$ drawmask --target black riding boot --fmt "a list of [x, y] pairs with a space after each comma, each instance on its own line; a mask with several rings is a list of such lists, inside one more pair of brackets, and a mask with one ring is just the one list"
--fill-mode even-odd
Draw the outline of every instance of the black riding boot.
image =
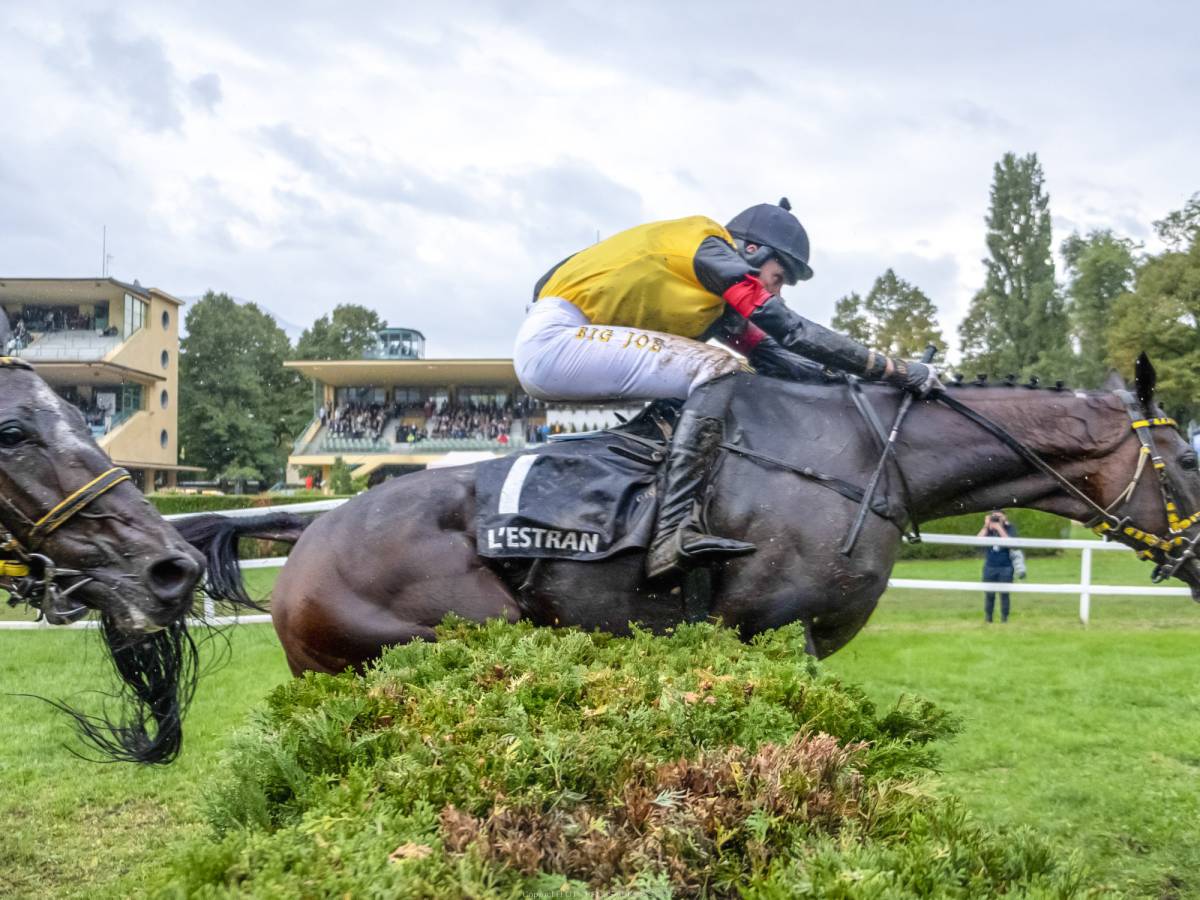
[[723, 419], [702, 415], [700, 411], [685, 408], [676, 425], [671, 443], [654, 537], [647, 555], [647, 573], [649, 577], [658, 577], [674, 570], [683, 570], [704, 559], [745, 555], [757, 549], [750, 543], [706, 534], [701, 518], [705, 491], [724, 433]]

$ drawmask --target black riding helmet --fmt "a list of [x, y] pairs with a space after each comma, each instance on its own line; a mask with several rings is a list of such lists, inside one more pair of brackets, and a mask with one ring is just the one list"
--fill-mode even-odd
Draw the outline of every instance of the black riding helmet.
[[743, 251], [746, 244], [756, 244], [760, 249], [746, 258], [752, 265], [759, 266], [772, 257], [778, 259], [785, 271], [786, 283], [790, 285], [812, 278], [813, 272], [808, 263], [810, 247], [806, 230], [791, 212], [791, 203], [784, 196], [777, 205], [761, 204], [748, 208], [734, 217], [725, 227], [739, 243], [739, 250]]

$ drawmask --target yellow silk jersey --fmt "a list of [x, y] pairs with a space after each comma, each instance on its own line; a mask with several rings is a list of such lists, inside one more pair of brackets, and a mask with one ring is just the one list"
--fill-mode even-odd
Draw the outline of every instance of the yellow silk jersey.
[[570, 257], [550, 272], [536, 288], [536, 298], [559, 297], [578, 307], [592, 323], [666, 332], [693, 339], [704, 334], [723, 312], [727, 301], [701, 284], [696, 272], [696, 256], [702, 242], [713, 236], [727, 243], [732, 251], [733, 239], [726, 229], [708, 217], [697, 216], [644, 224], [614, 235]]

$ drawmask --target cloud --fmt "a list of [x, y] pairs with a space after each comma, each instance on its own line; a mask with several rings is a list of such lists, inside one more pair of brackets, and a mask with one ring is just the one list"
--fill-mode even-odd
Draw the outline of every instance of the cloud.
[[509, 214], [520, 226], [521, 232], [532, 247], [555, 248], [551, 253], [572, 253], [594, 242], [598, 236], [605, 237], [639, 223], [644, 216], [641, 196], [635, 191], [613, 179], [588, 162], [574, 159], [565, 159], [505, 179], [504, 186], [511, 203]]
[[192, 102], [212, 114], [222, 98], [221, 81], [217, 73], [209, 72], [195, 78], [188, 83], [188, 93]]
[[302, 170], [322, 182], [323, 186], [362, 200], [377, 203], [401, 203], [429, 213], [466, 217], [479, 210], [470, 190], [457, 180], [440, 179], [397, 161], [343, 156], [327, 149], [314, 139], [299, 133], [289, 124], [283, 123], [263, 128], [262, 135], [273, 150]]
[[49, 5], [11, 5], [0, 28], [0, 59], [21, 77], [0, 80], [7, 127], [0, 174], [0, 273], [91, 274], [99, 267], [99, 231], [107, 223], [117, 275], [190, 295], [212, 287], [268, 304], [303, 325], [348, 298], [377, 308], [387, 320], [423, 329], [435, 354], [506, 354], [532, 284], [550, 264], [602, 237], [649, 219], [705, 214], [723, 221], [747, 204], [790, 196], [811, 234], [817, 278], [787, 294], [798, 311], [827, 322], [838, 295], [865, 290], [888, 265], [931, 295], [949, 337], [980, 282], [991, 165], [1007, 150], [1036, 150], [1044, 166], [1058, 242], [1069, 228], [1109, 228], [1136, 237], [1200, 186], [1200, 124], [1187, 116], [1198, 72], [1188, 39], [1200, 22], [1200, 10], [1146, 11], [1135, 23], [1016, 0], [1003, 17], [968, 3], [923, 10], [873, 3], [870, 13], [831, 6], [800, 16], [783, 0], [764, 0], [751, 11], [710, 0], [622, 7], [571, 0], [480, 0], [451, 15], [444, 6], [404, 8], [347, 0], [337, 8], [300, 2], [283, 18], [267, 6], [216, 0], [197, 6], [130, 0], [66, 0]]
[[115, 15], [95, 14], [84, 19], [80, 31], [67, 33], [63, 40], [46, 48], [46, 60], [84, 94], [115, 100], [127, 108], [134, 124], [152, 132], [179, 128], [184, 120], [179, 101], [178, 81], [171, 62], [160, 40], [150, 36], [129, 33]]
[[960, 99], [951, 104], [950, 111], [953, 118], [973, 130], [982, 132], [991, 131], [1003, 132], [1010, 131], [1013, 127], [1011, 123], [996, 112], [970, 100]]

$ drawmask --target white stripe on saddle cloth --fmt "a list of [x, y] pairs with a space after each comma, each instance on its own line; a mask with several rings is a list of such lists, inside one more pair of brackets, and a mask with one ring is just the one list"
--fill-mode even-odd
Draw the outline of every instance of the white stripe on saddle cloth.
[[497, 509], [498, 514], [515, 514], [519, 512], [520, 499], [524, 484], [531, 468], [539, 457], [533, 454], [518, 457], [512, 466], [502, 486], [499, 497]]

